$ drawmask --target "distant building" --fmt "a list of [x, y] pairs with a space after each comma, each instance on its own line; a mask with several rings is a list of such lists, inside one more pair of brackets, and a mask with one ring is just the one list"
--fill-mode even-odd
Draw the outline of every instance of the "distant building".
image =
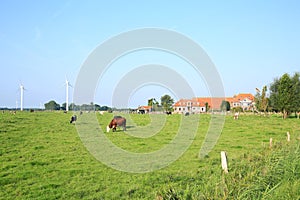
[[188, 112], [195, 113], [201, 113], [206, 112], [205, 103], [197, 100], [198, 99], [194, 98], [192, 99], [182, 99], [177, 102], [173, 105], [174, 113], [184, 113]]
[[213, 97], [215, 98], [205, 97], [197, 97], [190, 99], [181, 99], [178, 101], [173, 105], [174, 113], [184, 113], [188, 112], [193, 113], [203, 113], [209, 111], [220, 110], [221, 105], [223, 100], [227, 101], [230, 103], [230, 107], [232, 108], [236, 107], [240, 107], [244, 110], [249, 110], [253, 107], [254, 101], [254, 97], [252, 94], [248, 93], [246, 94], [239, 94], [232, 97], [221, 98]]
[[231, 98], [226, 98], [226, 102], [227, 100], [230, 104], [231, 108], [237, 107], [241, 107], [244, 111], [252, 109], [254, 104], [254, 96], [252, 94], [248, 93], [241, 93], [237, 95], [235, 95]]
[[144, 114], [151, 112], [152, 112], [152, 107], [150, 106], [139, 106], [137, 109], [137, 113]]

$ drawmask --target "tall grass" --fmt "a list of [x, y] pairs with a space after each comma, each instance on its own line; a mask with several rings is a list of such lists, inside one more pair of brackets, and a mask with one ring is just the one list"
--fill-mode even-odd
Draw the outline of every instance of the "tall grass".
[[[220, 138], [214, 149], [204, 159], [199, 160], [198, 155], [207, 130], [209, 125], [210, 115], [201, 115], [197, 134], [191, 146], [178, 160], [161, 170], [143, 174], [133, 174], [114, 170], [99, 162], [89, 153], [82, 143], [73, 124], [69, 124], [71, 113], [65, 114], [58, 112], [38, 112], [32, 113], [20, 112], [14, 115], [8, 113], [0, 114], [0, 199], [299, 199], [300, 193], [300, 166], [299, 149], [300, 121], [294, 118], [283, 120], [279, 117], [241, 116], [239, 120], [233, 120], [231, 116], [227, 116], [225, 125]], [[170, 141], [176, 132], [180, 115], [167, 116], [166, 124], [160, 133], [151, 138], [135, 138], [121, 131], [113, 133], [105, 133], [110, 140], [120, 147], [133, 152], [146, 152], [158, 149]], [[224, 174], [221, 169], [220, 160], [220, 150], [226, 151], [228, 156], [229, 174]], [[131, 115], [132, 119], [137, 126], [146, 126], [150, 123], [149, 116], [145, 115]], [[113, 115], [109, 113], [103, 116], [96, 114], [103, 131]], [[286, 131], [291, 132], [291, 142], [286, 142]], [[268, 143], [271, 136], [275, 142], [271, 150]]]

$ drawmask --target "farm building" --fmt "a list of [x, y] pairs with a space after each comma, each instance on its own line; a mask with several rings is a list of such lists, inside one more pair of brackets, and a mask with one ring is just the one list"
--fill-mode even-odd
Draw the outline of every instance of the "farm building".
[[139, 106], [137, 109], [137, 113], [143, 114], [148, 113], [152, 111], [152, 107], [150, 106]]
[[195, 113], [201, 113], [206, 112], [205, 103], [201, 101], [198, 101], [197, 98], [192, 98], [194, 99], [182, 99], [177, 102], [173, 105], [174, 113], [184, 113], [188, 112]]
[[227, 101], [230, 103], [230, 107], [232, 108], [237, 107], [242, 107], [244, 111], [245, 110], [249, 110], [253, 107], [254, 101], [254, 97], [253, 95], [249, 93], [250, 94], [242, 94], [234, 95], [233, 97], [219, 98], [213, 97], [215, 98], [207, 97], [197, 97], [190, 99], [181, 99], [178, 101], [173, 105], [174, 113], [184, 113], [188, 112], [195, 113], [203, 113], [208, 111], [209, 110], [220, 110], [220, 107], [223, 100]]
[[249, 93], [243, 93], [245, 94], [240, 93], [242, 94], [235, 95], [231, 98], [226, 98], [226, 102], [227, 100], [230, 104], [231, 108], [238, 107], [244, 108], [242, 109], [244, 110], [251, 110], [253, 108], [254, 104], [254, 97], [253, 95]]

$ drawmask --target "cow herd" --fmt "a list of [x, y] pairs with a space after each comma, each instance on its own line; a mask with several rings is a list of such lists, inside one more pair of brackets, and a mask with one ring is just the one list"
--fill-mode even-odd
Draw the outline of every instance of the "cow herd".
[[[122, 131], [126, 131], [126, 118], [125, 118], [121, 116], [114, 116], [114, 117], [107, 126], [106, 129], [107, 133], [108, 132], [112, 129], [113, 132], [115, 132], [118, 126], [119, 127], [120, 127], [124, 130]], [[75, 115], [73, 115], [70, 120], [70, 123], [75, 123], [77, 120], [77, 116]], [[234, 119], [238, 119], [239, 118], [239, 114], [237, 111], [234, 115]], [[169, 112], [166, 112], [167, 115], [171, 115], [173, 113]], [[190, 113], [185, 113], [185, 116], [188, 116], [189, 114]], [[103, 115], [103, 113], [99, 113], [102, 115]], [[79, 114], [82, 115], [82, 113]]]

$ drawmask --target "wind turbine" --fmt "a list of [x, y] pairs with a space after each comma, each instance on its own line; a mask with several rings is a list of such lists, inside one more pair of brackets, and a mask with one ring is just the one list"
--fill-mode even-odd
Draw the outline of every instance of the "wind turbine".
[[21, 83], [20, 85], [20, 110], [23, 111], [23, 101], [24, 91], [25, 89], [23, 85]]
[[66, 110], [68, 113], [69, 109], [69, 105], [68, 101], [69, 97], [69, 86], [72, 87], [72, 86], [68, 80], [67, 79], [66, 77], [66, 83], [65, 81], [66, 89]]

